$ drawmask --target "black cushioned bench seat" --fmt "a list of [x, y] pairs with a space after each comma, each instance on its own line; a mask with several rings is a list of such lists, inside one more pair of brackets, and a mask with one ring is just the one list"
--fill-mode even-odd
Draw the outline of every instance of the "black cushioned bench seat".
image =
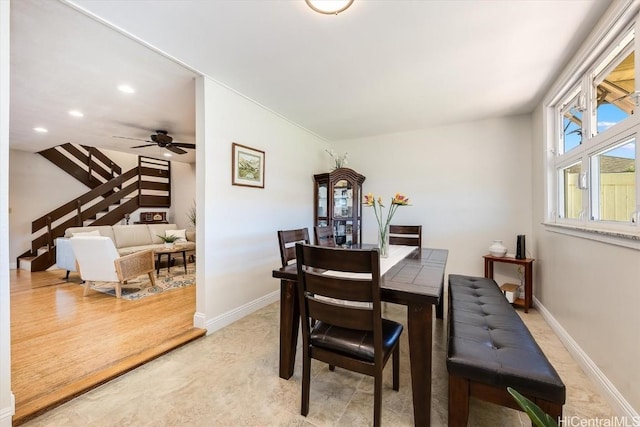
[[449, 375], [449, 426], [466, 426], [468, 418], [468, 403], [471, 396], [516, 409], [521, 409], [506, 391], [506, 387], [512, 387], [530, 399], [556, 419], [560, 418], [566, 394], [565, 385], [536, 342], [524, 323], [506, 299], [494, 279], [457, 275], [449, 275], [448, 349], [447, 364]]

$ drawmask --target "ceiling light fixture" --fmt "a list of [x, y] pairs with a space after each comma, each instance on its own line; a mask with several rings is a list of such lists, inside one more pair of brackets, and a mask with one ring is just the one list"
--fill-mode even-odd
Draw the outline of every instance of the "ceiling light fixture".
[[75, 117], [79, 117], [79, 118], [84, 116], [84, 115], [81, 111], [77, 110], [71, 110], [67, 113], [72, 116]]
[[130, 94], [135, 93], [135, 89], [132, 87], [128, 85], [124, 84], [118, 86], [118, 90], [124, 93]]
[[327, 14], [336, 15], [341, 12], [347, 9], [353, 2], [353, 0], [305, 0], [308, 6], [315, 11], [323, 14]]
[[39, 133], [46, 133], [49, 131], [46, 128], [42, 127], [37, 127], [33, 128], [33, 130]]
[[172, 154], [167, 152], [165, 152], [164, 155], [166, 157], [172, 157]]

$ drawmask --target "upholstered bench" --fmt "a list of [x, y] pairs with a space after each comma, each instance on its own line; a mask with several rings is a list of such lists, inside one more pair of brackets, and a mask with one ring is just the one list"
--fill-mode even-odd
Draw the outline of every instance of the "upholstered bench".
[[467, 426], [469, 411], [469, 397], [471, 396], [500, 405], [521, 410], [506, 388], [511, 387], [530, 399], [556, 420], [561, 417], [566, 391], [563, 382], [538, 345], [521, 319], [506, 299], [494, 279], [449, 274], [448, 319], [448, 343], [447, 366], [449, 377], [449, 426]]

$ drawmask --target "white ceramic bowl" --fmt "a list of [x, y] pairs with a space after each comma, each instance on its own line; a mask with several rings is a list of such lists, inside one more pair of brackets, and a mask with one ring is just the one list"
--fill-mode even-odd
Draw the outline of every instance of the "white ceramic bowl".
[[507, 251], [506, 249], [502, 251], [490, 251], [490, 253], [492, 256], [499, 257], [504, 257], [506, 255]]

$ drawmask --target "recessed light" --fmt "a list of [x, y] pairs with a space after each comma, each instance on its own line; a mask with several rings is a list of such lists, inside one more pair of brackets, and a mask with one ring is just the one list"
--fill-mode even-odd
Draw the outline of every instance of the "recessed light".
[[132, 87], [128, 85], [124, 84], [118, 86], [118, 90], [124, 93], [126, 93], [130, 94], [135, 93], [135, 89]]
[[84, 115], [81, 111], [75, 110], [71, 110], [68, 112], [70, 116], [77, 117], [83, 117]]
[[167, 152], [165, 152], [164, 155], [166, 157], [172, 157], [172, 154]]
[[46, 133], [49, 131], [46, 128], [42, 127], [37, 127], [33, 128], [33, 130], [39, 133]]

